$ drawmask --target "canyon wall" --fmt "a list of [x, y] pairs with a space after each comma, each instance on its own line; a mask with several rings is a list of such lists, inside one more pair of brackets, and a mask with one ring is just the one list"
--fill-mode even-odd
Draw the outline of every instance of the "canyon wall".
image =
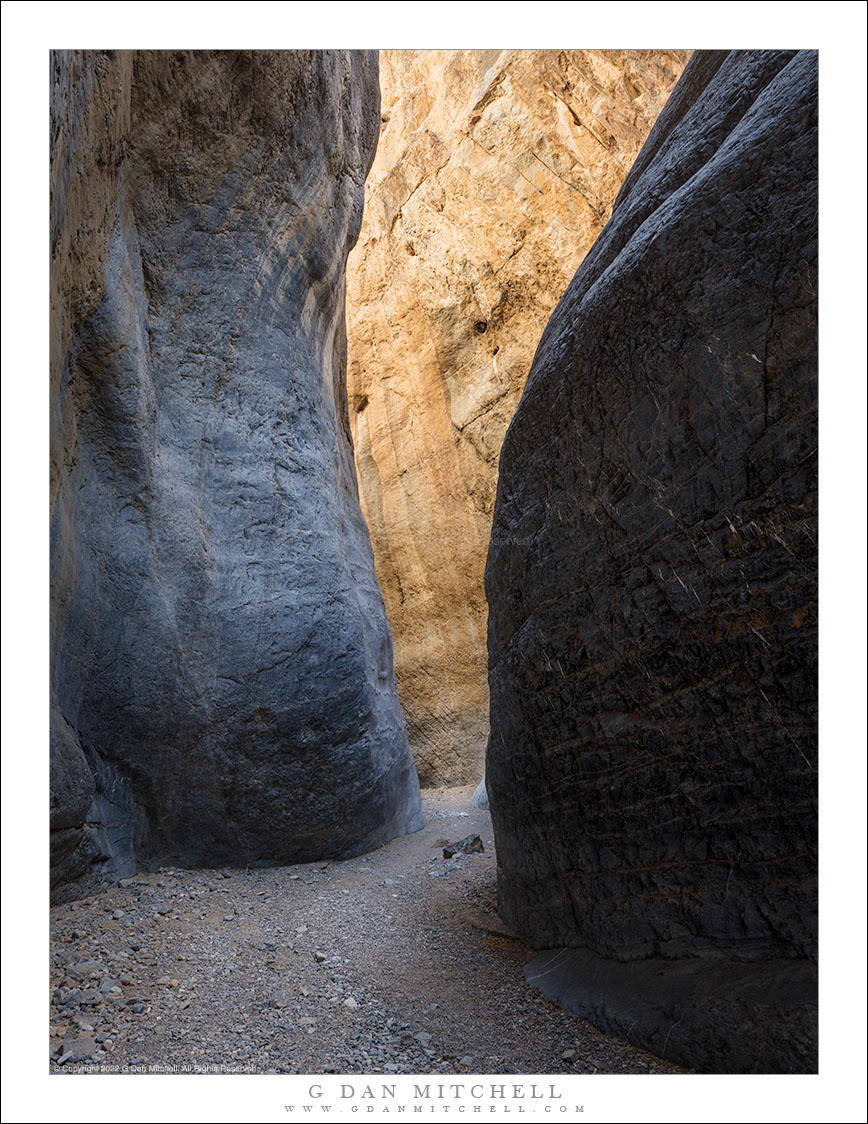
[[361, 224], [364, 179], [377, 141], [379, 98], [376, 52], [119, 52], [55, 52], [51, 59], [51, 548], [52, 884], [58, 897], [81, 894], [138, 866], [290, 862], [357, 853], [422, 825], [418, 785], [394, 684], [390, 636], [358, 496], [346, 402], [345, 263]]
[[500, 913], [536, 948], [576, 950], [552, 955], [533, 972], [546, 987], [557, 974], [572, 1004], [676, 1060], [708, 1070], [798, 1071], [816, 1066], [815, 958], [816, 954], [817, 358], [817, 60], [815, 52], [742, 51], [696, 53], [620, 191], [611, 220], [550, 318], [503, 446], [487, 570], [491, 712], [487, 775], [498, 852]]
[[688, 51], [464, 51], [381, 51], [382, 117], [378, 152], [368, 180], [362, 232], [348, 269], [349, 400], [362, 502], [394, 639], [398, 688], [421, 781], [425, 785], [477, 782], [482, 774], [488, 723], [486, 620], [483, 579], [501, 441], [517, 404], [542, 329], [575, 271], [608, 219], [615, 195], [687, 60]]

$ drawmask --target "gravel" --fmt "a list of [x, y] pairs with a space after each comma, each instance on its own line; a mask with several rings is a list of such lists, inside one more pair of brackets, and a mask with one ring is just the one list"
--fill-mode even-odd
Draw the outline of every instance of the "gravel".
[[[611, 1038], [560, 1008], [527, 984], [521, 969], [535, 954], [502, 924], [496, 912], [496, 861], [489, 813], [468, 807], [473, 787], [424, 792], [425, 829], [354, 860], [278, 868], [222, 871], [166, 869], [125, 879], [106, 893], [52, 909], [49, 1068], [56, 1072], [122, 1072], [130, 1067], [260, 1073], [531, 1073], [674, 1073], [678, 1068]], [[443, 835], [465, 836], [478, 833], [486, 850], [442, 859]]]

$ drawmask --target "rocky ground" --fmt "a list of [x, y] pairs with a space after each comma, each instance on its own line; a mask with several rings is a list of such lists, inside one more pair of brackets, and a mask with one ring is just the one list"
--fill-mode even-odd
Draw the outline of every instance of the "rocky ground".
[[[52, 910], [51, 947], [50, 1067], [53, 1072], [428, 1073], [673, 1073], [677, 1068], [606, 1036], [543, 997], [526, 983], [521, 969], [533, 954], [500, 922], [495, 909], [496, 862], [489, 814], [470, 807], [470, 787], [424, 793], [425, 829], [353, 860], [281, 868], [219, 871], [168, 869], [127, 879], [109, 891]], [[479, 833], [485, 852], [443, 858], [444, 845]]]

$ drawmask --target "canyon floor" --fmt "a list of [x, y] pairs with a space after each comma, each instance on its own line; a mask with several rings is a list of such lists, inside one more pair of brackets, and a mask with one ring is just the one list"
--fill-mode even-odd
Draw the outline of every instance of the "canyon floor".
[[[471, 787], [424, 791], [425, 829], [355, 859], [279, 868], [217, 871], [170, 868], [129, 878], [107, 892], [52, 909], [51, 956], [50, 1067], [53, 1072], [406, 1073], [677, 1073], [678, 1068], [607, 1036], [560, 1008], [527, 984], [521, 969], [535, 954], [505, 928], [496, 913], [496, 863], [490, 815], [470, 807]], [[442, 846], [474, 834], [481, 836], [485, 852], [445, 859]]]

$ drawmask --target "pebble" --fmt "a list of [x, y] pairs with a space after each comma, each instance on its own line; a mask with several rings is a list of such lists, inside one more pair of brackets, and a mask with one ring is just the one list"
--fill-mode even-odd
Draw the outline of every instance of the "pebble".
[[68, 974], [73, 978], [82, 980], [90, 978], [91, 976], [98, 975], [105, 971], [104, 967], [100, 962], [94, 961], [82, 961], [67, 967]]
[[[496, 860], [493, 850], [444, 864], [436, 851], [450, 844], [437, 836], [436, 823], [469, 802], [471, 790], [447, 790], [422, 797], [432, 827], [354, 859], [327, 864], [233, 872], [166, 870], [52, 910], [50, 1068], [58, 1073], [74, 1071], [77, 1057], [124, 1066], [249, 1066], [254, 1073], [449, 1074], [459, 1071], [511, 1074], [582, 1072], [677, 1072], [676, 1068], [602, 1035], [531, 990], [522, 973], [522, 946], [490, 934], [496, 919]], [[480, 812], [464, 829], [490, 835], [488, 814]], [[435, 887], [424, 877], [426, 871], [444, 880]], [[447, 1052], [432, 1043], [459, 1043]]]
[[443, 848], [443, 858], [451, 858], [456, 855], [466, 855], [484, 852], [484, 846], [480, 837], [477, 833], [466, 837], [459, 842], [449, 844]]

